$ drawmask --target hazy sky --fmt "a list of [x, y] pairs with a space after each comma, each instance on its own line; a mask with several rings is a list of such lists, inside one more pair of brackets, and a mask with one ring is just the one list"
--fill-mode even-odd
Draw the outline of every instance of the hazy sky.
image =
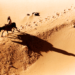
[[[4, 19], [9, 15], [15, 18], [19, 18], [17, 19], [24, 17], [25, 17], [26, 14], [30, 12], [37, 12], [35, 11], [40, 12], [43, 14], [50, 15], [51, 15], [55, 12], [60, 12], [64, 10], [65, 9], [67, 9], [71, 7], [71, 5], [75, 5], [75, 0], [0, 0], [0, 16], [1, 20], [2, 18]], [[2, 17], [4, 16], [5, 18]]]

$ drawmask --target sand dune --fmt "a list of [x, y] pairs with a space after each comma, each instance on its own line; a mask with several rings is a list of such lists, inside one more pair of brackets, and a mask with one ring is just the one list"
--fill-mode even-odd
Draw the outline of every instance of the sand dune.
[[[3, 37], [0, 37], [0, 74], [3, 75], [75, 75], [75, 71], [74, 73], [75, 67], [75, 50], [75, 45], [74, 47], [75, 41], [75, 25], [75, 0], [51, 0], [53, 1], [45, 0], [26, 0], [28, 1], [22, 0], [11, 0], [13, 1], [7, 0], [3, 0], [1, 1], [0, 2], [0, 27], [5, 26], [3, 25], [7, 24], [7, 17], [10, 16], [12, 21], [16, 23], [17, 27], [20, 31], [20, 32], [15, 31], [13, 34], [9, 30], [9, 35], [7, 35], [7, 32], [4, 32]], [[37, 12], [41, 15], [37, 16], [35, 14], [31, 14], [34, 12]], [[2, 32], [2, 30], [0, 33], [1, 36]]]

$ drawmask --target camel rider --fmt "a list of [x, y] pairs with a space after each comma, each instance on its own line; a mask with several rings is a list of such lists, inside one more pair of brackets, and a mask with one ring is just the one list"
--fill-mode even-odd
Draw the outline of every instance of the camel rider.
[[8, 16], [7, 20], [8, 24], [11, 24], [12, 22], [10, 16]]

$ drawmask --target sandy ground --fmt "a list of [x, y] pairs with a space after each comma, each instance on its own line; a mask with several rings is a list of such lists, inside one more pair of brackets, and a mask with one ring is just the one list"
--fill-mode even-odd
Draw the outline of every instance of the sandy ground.
[[[75, 75], [75, 54], [75, 45], [74, 47], [75, 41], [75, 27], [74, 29], [75, 21], [75, 0], [54, 0], [51, 1], [47, 0], [31, 0], [33, 1], [27, 0], [28, 1], [22, 0], [11, 0], [13, 1], [7, 0], [8, 1], [4, 0], [0, 1], [0, 25], [1, 27], [5, 25], [3, 24], [7, 24], [7, 17], [10, 16], [12, 20], [12, 22], [15, 22], [18, 29], [20, 29], [20, 32], [15, 31], [13, 34], [9, 31], [9, 35], [7, 37], [7, 33], [5, 31], [3, 35], [5, 37], [0, 37], [0, 74], [3, 75]], [[33, 12], [37, 12], [41, 15], [39, 16], [35, 16], [34, 14], [32, 15]], [[2, 30], [0, 33], [1, 36], [2, 32]], [[29, 14], [30, 16], [26, 15]]]
[[[43, 56], [39, 58], [39, 60], [34, 64], [24, 73], [22, 72], [24, 74], [29, 75], [33, 74], [31, 75], [61, 75], [59, 74], [64, 75], [74, 75], [75, 73], [74, 71], [75, 67], [75, 59], [74, 61], [75, 57], [75, 49], [74, 42], [75, 44], [74, 38], [75, 34], [74, 31], [75, 33], [75, 28], [71, 27], [66, 27], [68, 28], [65, 28], [59, 31], [60, 32], [55, 32], [55, 34], [54, 34], [50, 37], [47, 38], [47, 42], [48, 42], [50, 47], [47, 53], [46, 52], [47, 50], [43, 52], [41, 50], [41, 52]], [[46, 47], [45, 45], [44, 47]]]

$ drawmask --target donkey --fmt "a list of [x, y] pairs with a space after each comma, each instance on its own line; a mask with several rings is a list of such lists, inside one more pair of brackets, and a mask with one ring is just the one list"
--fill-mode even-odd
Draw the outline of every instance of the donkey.
[[[21, 32], [17, 29], [16, 24], [15, 22], [14, 22], [10, 24], [6, 24], [2, 27], [0, 27], [0, 31], [3, 30], [1, 37], [3, 37], [4, 30], [5, 31], [7, 31], [7, 35], [8, 35], [8, 31], [12, 31], [12, 33], [13, 33], [15, 29], [19, 32]], [[13, 28], [13, 32], [12, 30]]]

